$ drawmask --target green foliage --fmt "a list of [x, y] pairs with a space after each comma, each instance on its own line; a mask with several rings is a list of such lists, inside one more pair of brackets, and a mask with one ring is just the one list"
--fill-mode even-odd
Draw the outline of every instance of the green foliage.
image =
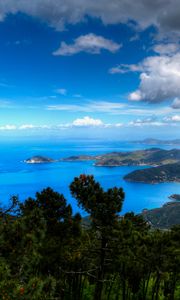
[[12, 198], [12, 204], [6, 209], [0, 209], [0, 299], [13, 300], [92, 300], [179, 300], [180, 296], [180, 226], [174, 227], [169, 231], [152, 230], [143, 218], [132, 213], [128, 213], [119, 219], [119, 215], [124, 199], [124, 193], [122, 188], [114, 188], [104, 191], [100, 184], [94, 180], [93, 176], [82, 175], [75, 179], [70, 186], [71, 194], [77, 199], [78, 203], [90, 216], [90, 223], [87, 227], [81, 224], [81, 218], [80, 214], [72, 215], [72, 209], [66, 202], [65, 197], [49, 188], [37, 193], [35, 198], [29, 198], [23, 203], [19, 203], [17, 197]]

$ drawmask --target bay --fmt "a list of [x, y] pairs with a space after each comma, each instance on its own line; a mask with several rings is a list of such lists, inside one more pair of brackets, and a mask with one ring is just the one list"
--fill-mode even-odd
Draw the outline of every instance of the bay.
[[[134, 166], [112, 167], [95, 167], [91, 161], [83, 162], [61, 162], [49, 164], [27, 164], [22, 161], [35, 155], [47, 156], [56, 159], [73, 155], [88, 154], [94, 155], [106, 153], [114, 151], [132, 151], [138, 149], [143, 149], [152, 148], [152, 146], [146, 145], [142, 145], [129, 142], [115, 141], [79, 140], [34, 141], [0, 142], [0, 199], [1, 205], [7, 205], [11, 196], [18, 195], [20, 201], [24, 201], [29, 196], [34, 197], [36, 192], [41, 190], [49, 186], [58, 192], [63, 193], [67, 200], [72, 206], [74, 214], [79, 211], [83, 216], [86, 213], [77, 206], [76, 200], [72, 198], [68, 187], [75, 177], [81, 174], [90, 174], [94, 175], [95, 179], [100, 182], [105, 189], [115, 186], [119, 187], [123, 187], [126, 196], [123, 207], [122, 213], [129, 211], [133, 211], [137, 213], [141, 212], [144, 208], [152, 208], [159, 207], [168, 201], [168, 196], [172, 194], [179, 193], [180, 187], [180, 183], [168, 183], [152, 184], [132, 183], [124, 181], [123, 176], [133, 170], [143, 168]], [[164, 145], [156, 145], [157, 147], [171, 150], [172, 146]]]

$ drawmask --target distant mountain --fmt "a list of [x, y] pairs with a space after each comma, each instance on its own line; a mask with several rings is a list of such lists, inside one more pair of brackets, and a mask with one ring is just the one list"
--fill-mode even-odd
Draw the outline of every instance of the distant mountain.
[[125, 180], [134, 182], [151, 183], [173, 182], [180, 182], [180, 162], [177, 163], [164, 165], [161, 166], [148, 168], [140, 170], [136, 170], [130, 173], [125, 176], [124, 177]]
[[154, 145], [162, 145], [160, 144], [165, 145], [180, 145], [180, 139], [168, 140], [164, 140], [149, 138], [139, 141], [135, 141], [133, 142], [139, 144]]
[[179, 225], [180, 223], [180, 202], [169, 202], [165, 204], [160, 208], [157, 208], [149, 210], [143, 210], [142, 215], [144, 218], [152, 227], [162, 229], [168, 229], [175, 225]]

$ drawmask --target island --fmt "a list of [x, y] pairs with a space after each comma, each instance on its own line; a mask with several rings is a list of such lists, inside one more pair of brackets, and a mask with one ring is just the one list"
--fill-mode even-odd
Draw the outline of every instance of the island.
[[24, 161], [25, 163], [30, 164], [35, 164], [50, 163], [54, 162], [56, 161], [51, 158], [42, 156], [34, 156], [25, 160]]
[[162, 166], [152, 167], [144, 169], [138, 170], [136, 170], [124, 176], [124, 180], [132, 182], [150, 183], [154, 183], [173, 182], [180, 182], [180, 162], [176, 163], [163, 165]]
[[146, 221], [150, 224], [152, 228], [167, 229], [171, 228], [172, 226], [179, 225], [180, 223], [180, 202], [168, 202], [165, 204], [160, 208], [156, 208], [148, 210], [149, 209], [144, 209], [141, 214]]
[[63, 161], [76, 161], [95, 160], [94, 166], [105, 166], [109, 167], [122, 166], [157, 166], [171, 163], [175, 163], [179, 161], [180, 161], [180, 149], [164, 150], [165, 149], [155, 148], [151, 148], [149, 149], [132, 151], [120, 152], [113, 152], [96, 156], [87, 155], [73, 156], [66, 158], [60, 160]]

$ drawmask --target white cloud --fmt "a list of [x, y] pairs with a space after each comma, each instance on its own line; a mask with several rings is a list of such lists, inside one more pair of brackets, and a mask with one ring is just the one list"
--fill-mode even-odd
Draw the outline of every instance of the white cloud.
[[153, 50], [157, 53], [161, 54], [162, 55], [166, 55], [171, 56], [173, 54], [177, 53], [179, 51], [180, 47], [178, 44], [174, 43], [167, 43], [165, 44], [158, 44], [153, 47]]
[[30, 130], [37, 129], [35, 130], [40, 129], [50, 129], [51, 127], [52, 126], [44, 125], [38, 125], [26, 124], [18, 125], [10, 124], [12, 125], [7, 124], [5, 125], [0, 126], [0, 130], [3, 131], [7, 131], [22, 130]]
[[59, 104], [57, 105], [48, 105], [46, 108], [46, 110], [63, 111], [81, 112], [89, 112], [93, 111], [87, 106], [85, 106], [81, 105], [83, 106], [76, 104], [78, 105], [68, 104]]
[[22, 124], [24, 125], [20, 125], [19, 128], [20, 130], [33, 129], [37, 127], [31, 124]]
[[85, 116], [85, 117], [81, 119], [79, 118], [75, 120], [72, 122], [72, 126], [82, 127], [86, 127], [93, 126], [93, 127], [102, 126], [104, 125], [102, 121], [99, 119], [95, 119], [88, 117], [90, 116]]
[[91, 128], [96, 130], [98, 128], [103, 130], [111, 128], [115, 130], [119, 128], [123, 128], [132, 127], [146, 127], [150, 126], [154, 127], [171, 126], [178, 128], [180, 125], [180, 115], [173, 115], [169, 116], [166, 116], [162, 118], [155, 116], [151, 116], [144, 118], [138, 118], [127, 123], [128, 122], [105, 123], [100, 119], [96, 119], [89, 116], [85, 116], [81, 118], [78, 118], [68, 123], [63, 123], [47, 125], [47, 124], [42, 125], [28, 124], [17, 125], [13, 124], [10, 125], [8, 124], [0, 126], [0, 131], [14, 131], [33, 132], [41, 131], [43, 132], [47, 130], [50, 132], [57, 132], [60, 130], [77, 129], [84, 128]]
[[55, 92], [58, 94], [65, 96], [67, 94], [67, 90], [64, 88], [58, 88], [60, 89], [56, 89]]
[[156, 120], [158, 119], [154, 116], [152, 117], [150, 117], [141, 119], [139, 118], [128, 123], [130, 124], [127, 125], [132, 126], [142, 127], [145, 126], [162, 126], [166, 125], [165, 122], [164, 122], [160, 120]]
[[176, 109], [180, 109], [180, 98], [175, 98], [172, 104], [172, 108]]
[[180, 122], [180, 115], [176, 115], [172, 116], [172, 121], [179, 122]]
[[0, 130], [9, 130], [7, 131], [11, 130], [15, 130], [18, 128], [14, 125], [10, 125], [9, 124], [1, 126], [0, 125]]
[[174, 109], [171, 107], [158, 107], [154, 108], [153, 106], [150, 110], [150, 107], [144, 106], [139, 107], [139, 102], [138, 105], [134, 102], [128, 103], [123, 103], [104, 101], [82, 101], [82, 104], [65, 104], [51, 105], [45, 106], [46, 111], [47, 110], [58, 111], [66, 111], [74, 113], [79, 112], [83, 113], [87, 113], [87, 114], [96, 112], [99, 113], [104, 113], [110, 115], [118, 115], [141, 116], [148, 116], [148, 117], [156, 114], [158, 116], [164, 116], [168, 114], [174, 113]]
[[129, 94], [129, 95], [128, 99], [134, 101], [140, 101], [142, 98], [142, 94], [140, 90], [136, 90], [138, 91], [135, 91]]
[[51, 127], [52, 126], [44, 125], [39, 125], [27, 124], [23, 124], [18, 127], [17, 128], [17, 129], [21, 130], [25, 130], [38, 129], [36, 130], [41, 129], [50, 129]]
[[165, 116], [164, 121], [167, 122], [180, 122], [180, 115], [172, 115], [174, 116], [166, 117]]
[[143, 71], [140, 75], [140, 84], [138, 89], [129, 94], [129, 100], [134, 100], [139, 101], [143, 100], [150, 103], [156, 103], [161, 102], [167, 100], [171, 100], [176, 97], [180, 97], [180, 52], [171, 56], [164, 55], [160, 56], [152, 56], [147, 58], [139, 64]]
[[111, 74], [122, 74], [130, 72], [138, 72], [142, 70], [142, 67], [140, 65], [134, 64], [129, 64], [131, 65], [125, 64], [121, 64], [117, 66], [110, 69], [109, 72]]
[[86, 35], [83, 35], [75, 39], [73, 44], [66, 44], [65, 42], [61, 42], [60, 48], [53, 52], [53, 55], [71, 56], [80, 52], [85, 52], [93, 54], [99, 54], [101, 50], [105, 50], [109, 51], [113, 53], [119, 50], [121, 46], [121, 45], [114, 42], [101, 36], [98, 36], [92, 33], [90, 33]]
[[90, 101], [80, 104], [73, 104], [75, 105], [69, 104], [50, 105], [49, 104], [46, 108], [46, 110], [57, 110], [61, 111], [84, 112], [94, 112], [94, 111], [98, 112], [102, 112], [110, 114], [118, 114], [123, 111], [124, 108], [127, 108], [127, 105], [125, 104], [115, 102], [101, 101]]

